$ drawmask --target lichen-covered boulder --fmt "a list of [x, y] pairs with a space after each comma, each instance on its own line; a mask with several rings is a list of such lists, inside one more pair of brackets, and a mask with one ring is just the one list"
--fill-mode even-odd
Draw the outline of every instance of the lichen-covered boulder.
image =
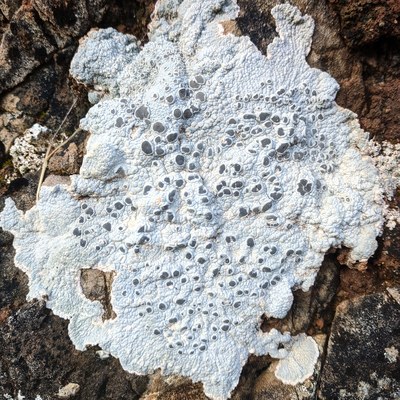
[[[43, 187], [39, 203], [23, 216], [9, 199], [0, 218], [0, 225], [15, 234], [16, 264], [30, 276], [30, 298], [47, 298], [47, 306], [62, 317], [70, 320], [69, 334], [77, 349], [96, 344], [116, 357], [126, 370], [144, 375], [160, 367], [164, 374], [180, 374], [203, 382], [206, 394], [215, 399], [226, 399], [236, 385], [249, 353], [286, 357], [288, 352], [280, 345], [288, 342], [291, 336], [273, 329], [265, 334], [259, 330], [260, 316], [283, 318], [292, 305], [292, 288], [310, 288], [326, 251], [344, 245], [350, 249], [350, 261], [366, 260], [373, 254], [382, 225], [382, 193], [378, 172], [367, 154], [368, 137], [359, 126], [354, 114], [337, 106], [334, 100], [339, 85], [328, 74], [309, 67], [305, 60], [311, 45], [313, 21], [288, 4], [273, 8], [279, 36], [270, 45], [265, 58], [246, 37], [226, 36], [219, 22], [237, 17], [238, 9], [235, 0], [165, 0], [158, 3], [151, 26], [150, 41], [140, 52], [134, 39], [111, 30], [92, 32], [83, 42], [71, 65], [72, 76], [102, 93], [91, 97], [97, 101], [80, 125], [91, 133], [80, 174], [71, 177], [71, 184]], [[112, 275], [111, 312], [106, 314], [100, 302], [86, 297], [80, 283], [83, 270], [98, 269]], [[316, 361], [315, 353], [300, 359]], [[300, 368], [309, 377], [310, 367]]]

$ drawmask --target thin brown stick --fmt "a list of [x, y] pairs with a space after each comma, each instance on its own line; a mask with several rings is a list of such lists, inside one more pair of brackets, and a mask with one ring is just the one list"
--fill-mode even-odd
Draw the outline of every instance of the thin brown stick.
[[69, 115], [77, 103], [78, 99], [75, 99], [66, 114], [59, 126], [57, 130], [53, 136], [53, 140], [50, 142], [45, 155], [40, 173], [37, 190], [36, 195], [36, 201], [38, 201], [40, 196], [40, 192], [43, 182], [48, 163], [51, 157], [58, 151], [75, 136], [80, 130], [80, 128], [74, 131], [74, 133], [58, 146], [52, 151], [51, 150], [54, 143], [54, 139], [59, 133], [62, 127], [66, 121]]
[[36, 201], [40, 200], [39, 199], [39, 195], [43, 182], [48, 163], [52, 156], [58, 152], [61, 148], [75, 137], [81, 130], [79, 127], [78, 129], [76, 129], [72, 135], [68, 137], [65, 141], [60, 144], [52, 151], [51, 150], [52, 144], [49, 144], [43, 162], [39, 179], [38, 184], [38, 186], [36, 194]]
[[57, 136], [62, 127], [66, 121], [69, 115], [75, 106], [78, 100], [77, 98], [76, 98], [70, 107], [62, 121], [54, 135], [53, 138]]
[[73, 132], [74, 133], [70, 136], [63, 142], [59, 145], [48, 155], [48, 159], [49, 159], [56, 153], [66, 144], [74, 138], [81, 130], [82, 129], [78, 128]]
[[44, 179], [46, 168], [47, 168], [48, 158], [47, 159], [49, 152], [50, 154], [51, 146], [52, 146], [50, 143], [47, 149], [46, 154], [43, 161], [42, 167], [40, 173], [39, 181], [38, 182], [38, 186], [36, 194], [36, 201], [40, 200], [39, 199], [39, 195], [42, 184]]

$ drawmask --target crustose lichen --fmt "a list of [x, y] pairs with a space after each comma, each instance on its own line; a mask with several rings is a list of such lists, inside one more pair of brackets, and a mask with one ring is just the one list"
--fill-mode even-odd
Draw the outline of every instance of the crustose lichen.
[[[249, 353], [286, 357], [287, 351], [279, 345], [290, 341], [290, 336], [274, 330], [264, 333], [259, 330], [260, 316], [283, 318], [292, 305], [292, 288], [309, 289], [326, 252], [333, 247], [348, 246], [352, 260], [365, 260], [373, 254], [382, 224], [382, 191], [377, 170], [363, 150], [368, 137], [359, 127], [355, 115], [337, 106], [334, 100], [339, 85], [328, 74], [309, 67], [305, 60], [311, 45], [314, 21], [287, 4], [272, 9], [279, 35], [270, 45], [265, 58], [246, 37], [224, 35], [219, 22], [236, 17], [238, 10], [235, 0], [162, 0], [156, 8], [148, 43], [141, 50], [133, 37], [108, 29], [91, 32], [81, 45], [72, 63], [71, 74], [78, 80], [93, 87], [100, 95], [90, 95], [97, 101], [80, 125], [91, 133], [80, 174], [71, 178], [71, 184], [43, 187], [39, 203], [23, 216], [9, 199], [1, 216], [0, 224], [15, 235], [16, 263], [30, 278], [29, 298], [47, 296], [47, 305], [59, 316], [70, 319], [69, 333], [77, 349], [96, 344], [119, 359], [124, 369], [145, 375], [160, 367], [165, 374], [181, 374], [203, 382], [206, 394], [215, 399], [226, 399], [236, 385]], [[85, 297], [80, 286], [81, 270], [96, 269], [113, 274], [111, 301], [115, 318], [104, 319], [101, 304]], [[312, 343], [304, 338], [298, 340], [312, 350]], [[313, 366], [307, 365], [303, 376], [309, 376]], [[281, 367], [280, 375], [289, 367]]]

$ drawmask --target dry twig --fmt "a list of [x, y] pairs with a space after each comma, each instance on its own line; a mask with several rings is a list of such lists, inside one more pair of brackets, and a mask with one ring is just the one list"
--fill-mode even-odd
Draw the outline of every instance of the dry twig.
[[36, 201], [38, 201], [40, 196], [40, 192], [44, 179], [48, 163], [52, 156], [58, 152], [62, 147], [73, 139], [81, 130], [80, 128], [76, 129], [73, 134], [60, 144], [53, 150], [51, 150], [54, 144], [54, 138], [56, 138], [65, 122], [77, 102], [76, 98], [73, 103], [69, 109], [53, 137], [53, 140], [49, 144], [43, 162], [40, 174], [38, 184], [36, 195]]

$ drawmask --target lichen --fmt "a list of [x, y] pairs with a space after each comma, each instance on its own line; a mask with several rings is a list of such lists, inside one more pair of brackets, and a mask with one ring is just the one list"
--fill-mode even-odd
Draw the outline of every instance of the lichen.
[[319, 352], [317, 343], [311, 338], [303, 333], [292, 338], [287, 356], [279, 361], [275, 370], [275, 376], [285, 384], [295, 385], [304, 381], [312, 376], [314, 372], [314, 366], [318, 360]]
[[10, 155], [15, 169], [17, 169], [22, 174], [37, 171], [41, 168], [49, 142], [51, 132], [48, 128], [39, 124], [34, 124], [31, 128], [27, 129], [22, 136], [16, 139], [10, 149]]
[[[360, 129], [355, 114], [338, 106], [334, 100], [339, 86], [331, 76], [309, 66], [305, 59], [310, 49], [314, 21], [289, 5], [278, 5], [272, 11], [279, 35], [270, 45], [265, 58], [246, 37], [224, 35], [219, 22], [237, 17], [238, 9], [235, 0], [161, 0], [156, 7], [148, 42], [140, 51], [135, 40], [110, 29], [92, 32], [82, 43], [70, 67], [73, 77], [102, 93], [80, 125], [91, 133], [80, 174], [71, 177], [71, 185], [43, 186], [39, 203], [25, 214], [17, 210], [12, 200], [7, 200], [0, 225], [15, 234], [16, 265], [28, 274], [30, 282], [29, 298], [47, 298], [47, 306], [60, 316], [69, 319], [69, 335], [78, 350], [94, 344], [117, 358], [125, 370], [145, 375], [159, 368], [166, 374], [179, 374], [203, 382], [205, 393], [215, 399], [226, 399], [236, 385], [249, 353], [283, 358], [289, 354], [281, 345], [290, 341], [290, 335], [273, 330], [263, 333], [259, 328], [261, 316], [283, 318], [293, 302], [292, 289], [310, 289], [325, 253], [331, 248], [347, 246], [353, 261], [369, 259], [377, 247], [376, 237], [382, 230], [383, 189], [379, 181], [379, 174], [367, 152], [368, 135]], [[105, 318], [101, 302], [86, 297], [79, 282], [84, 269], [96, 269], [113, 274], [111, 304], [115, 318]]]

